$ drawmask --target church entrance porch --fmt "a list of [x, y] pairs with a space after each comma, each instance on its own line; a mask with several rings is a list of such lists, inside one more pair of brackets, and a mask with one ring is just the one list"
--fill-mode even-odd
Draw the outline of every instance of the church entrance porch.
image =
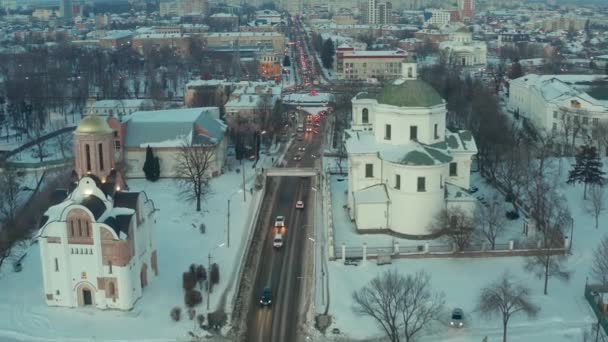
[[83, 289], [82, 294], [83, 292], [83, 302], [84, 306], [87, 306], [92, 305], [92, 296], [91, 291], [87, 289]]
[[88, 283], [84, 283], [79, 286], [77, 292], [77, 296], [78, 306], [90, 306], [95, 305], [94, 292], [93, 287], [89, 284]]

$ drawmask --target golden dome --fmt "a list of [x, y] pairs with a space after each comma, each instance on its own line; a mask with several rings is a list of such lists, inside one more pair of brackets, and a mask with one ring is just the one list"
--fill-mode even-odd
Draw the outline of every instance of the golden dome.
[[89, 114], [83, 118], [80, 122], [76, 130], [76, 133], [93, 134], [110, 134], [114, 132], [109, 126], [105, 119], [94, 114]]

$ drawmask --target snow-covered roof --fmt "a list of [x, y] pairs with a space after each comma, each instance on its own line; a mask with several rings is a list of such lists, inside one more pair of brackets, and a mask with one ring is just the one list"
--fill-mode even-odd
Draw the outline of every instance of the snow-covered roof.
[[401, 144], [397, 145], [391, 144], [381, 143], [376, 140], [373, 132], [363, 131], [352, 131], [347, 131], [346, 148], [349, 154], [376, 154], [383, 160], [407, 166], [426, 166], [443, 165], [451, 162], [453, 158], [449, 150], [443, 146], [427, 145], [414, 141], [410, 141], [406, 144]]
[[215, 107], [194, 108], [136, 112], [125, 117], [124, 122], [127, 127], [126, 131], [125, 146], [130, 147], [144, 148], [148, 146], [155, 147], [179, 147], [185, 142], [196, 144], [217, 144], [223, 137], [227, 127], [219, 118], [219, 109]]

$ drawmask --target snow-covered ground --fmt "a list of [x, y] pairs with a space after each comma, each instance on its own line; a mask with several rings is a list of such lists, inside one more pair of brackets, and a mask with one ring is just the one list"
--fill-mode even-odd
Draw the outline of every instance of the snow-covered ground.
[[[509, 326], [509, 341], [537, 341], [541, 342], [582, 341], [583, 333], [597, 320], [584, 297], [584, 286], [588, 276], [593, 252], [600, 240], [606, 233], [608, 214], [604, 213], [600, 218], [600, 229], [594, 229], [594, 218], [586, 212], [583, 206], [583, 185], [569, 186], [565, 184], [567, 171], [560, 173], [564, 185], [559, 189], [566, 197], [575, 222], [572, 253], [567, 262], [567, 268], [572, 272], [569, 282], [563, 283], [556, 279], [549, 279], [549, 295], [543, 295], [543, 281], [524, 271], [524, 257], [413, 259], [394, 260], [390, 266], [378, 266], [372, 261], [356, 266], [345, 266], [338, 261], [329, 262], [330, 300], [329, 314], [333, 316], [334, 324], [329, 328], [339, 328], [342, 333], [355, 340], [382, 336], [381, 329], [369, 318], [355, 314], [352, 309], [352, 292], [366, 285], [372, 278], [388, 269], [393, 268], [406, 275], [423, 269], [430, 274], [433, 288], [445, 293], [446, 305], [445, 321], [451, 308], [458, 307], [463, 308], [467, 320], [465, 328], [459, 330], [449, 329], [445, 323], [424, 334], [420, 341], [480, 341], [487, 335], [492, 342], [502, 340], [501, 319], [485, 320], [475, 309], [481, 287], [497, 279], [505, 270], [532, 289], [532, 300], [542, 308], [536, 319], [528, 319], [524, 316], [513, 316]], [[562, 164], [565, 171], [571, 167], [567, 160]]]
[[[44, 157], [42, 162], [56, 161], [68, 159], [72, 158], [73, 152], [72, 145], [73, 147], [73, 132], [67, 132], [58, 138], [54, 137], [46, 140], [44, 143], [42, 148]], [[39, 163], [40, 161], [38, 155], [39, 151], [37, 146], [33, 146], [12, 156], [8, 160], [14, 163]], [[61, 139], [61, 145], [63, 143], [64, 155], [62, 155], [60, 147], [60, 140], [57, 139]]]
[[[169, 316], [170, 309], [176, 306], [184, 307], [182, 284], [182, 273], [193, 263], [207, 265], [210, 251], [212, 260], [220, 266], [220, 281], [211, 294], [211, 311], [216, 309], [222, 295], [226, 290], [226, 310], [230, 311], [234, 284], [238, 278], [236, 274], [245, 245], [256, 202], [260, 200], [260, 193], [254, 191], [254, 196], [249, 192], [255, 174], [249, 161], [245, 165], [247, 180], [246, 202], [242, 199], [242, 174], [233, 171], [211, 181], [211, 193], [203, 204], [203, 212], [196, 213], [194, 203], [184, 201], [179, 195], [179, 188], [174, 180], [163, 180], [153, 183], [140, 179], [128, 181], [132, 190], [145, 190], [158, 209], [155, 236], [159, 262], [159, 276], [151, 280], [142, 297], [131, 311], [102, 311], [91, 308], [65, 308], [49, 307], [45, 305], [38, 244], [33, 244], [23, 262], [23, 272], [13, 273], [10, 265], [5, 264], [0, 273], [0, 341], [89, 341], [93, 340], [132, 341], [166, 341], [185, 340], [189, 330], [202, 335], [195, 323], [182, 315], [182, 322], [174, 323]], [[227, 199], [231, 199], [230, 248], [227, 244]], [[207, 297], [204, 296], [203, 304], [196, 308], [198, 314], [206, 312]], [[270, 156], [266, 156], [257, 167], [270, 164]], [[201, 234], [198, 227], [203, 222], [206, 226], [206, 234]], [[223, 243], [224, 247], [214, 248]]]

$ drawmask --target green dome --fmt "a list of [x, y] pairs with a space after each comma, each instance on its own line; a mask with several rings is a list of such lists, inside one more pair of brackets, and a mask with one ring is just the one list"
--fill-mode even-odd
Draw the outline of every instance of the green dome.
[[392, 84], [385, 86], [376, 99], [379, 103], [401, 107], [431, 107], [443, 104], [443, 100], [434, 88], [424, 81], [418, 80], [397, 80]]

